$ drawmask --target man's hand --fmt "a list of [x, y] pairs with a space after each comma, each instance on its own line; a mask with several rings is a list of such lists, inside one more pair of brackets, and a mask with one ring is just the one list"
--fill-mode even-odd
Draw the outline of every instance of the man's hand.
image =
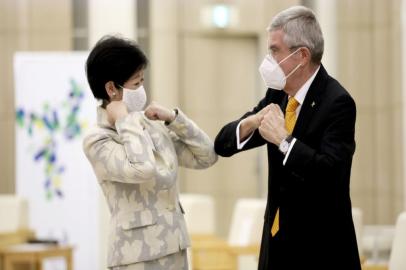
[[249, 135], [257, 129], [258, 129], [265, 114], [269, 111], [270, 107], [270, 105], [269, 105], [265, 107], [260, 111], [253, 115], [251, 115], [241, 121], [240, 130], [239, 129], [240, 135], [240, 142], [244, 141]]
[[106, 107], [107, 114], [109, 123], [112, 125], [115, 125], [116, 120], [122, 117], [124, 117], [128, 115], [128, 111], [126, 105], [121, 101], [111, 101]]
[[170, 110], [154, 102], [153, 102], [146, 108], [144, 113], [147, 118], [151, 120], [161, 120], [169, 123], [173, 121], [176, 117], [176, 113], [172, 110]]
[[263, 118], [260, 124], [259, 128], [259, 132], [264, 139], [278, 146], [279, 146], [283, 139], [287, 137], [288, 133], [285, 127], [285, 121], [284, 116], [280, 108], [277, 104], [269, 104], [270, 108]]

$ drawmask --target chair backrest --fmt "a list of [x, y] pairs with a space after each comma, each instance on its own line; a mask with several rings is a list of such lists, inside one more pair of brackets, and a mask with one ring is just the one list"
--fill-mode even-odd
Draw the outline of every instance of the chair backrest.
[[393, 241], [391, 253], [389, 261], [389, 270], [406, 270], [406, 212], [402, 212], [398, 217], [395, 229], [394, 241]]
[[355, 230], [356, 234], [357, 242], [359, 253], [361, 256], [363, 253], [362, 245], [363, 229], [363, 214], [361, 209], [359, 208], [352, 208], [352, 214]]
[[15, 195], [0, 195], [0, 217], [2, 217], [0, 220], [0, 233], [9, 233], [28, 228], [28, 202], [24, 199]]
[[266, 199], [239, 199], [236, 203], [234, 209], [230, 229], [228, 240], [228, 244], [236, 246], [242, 246], [254, 244], [259, 244], [261, 240], [264, 220], [264, 216], [266, 205]]
[[180, 195], [180, 202], [185, 212], [185, 218], [189, 234], [215, 234], [215, 206], [214, 199], [211, 195], [197, 194], [190, 194], [184, 193]]

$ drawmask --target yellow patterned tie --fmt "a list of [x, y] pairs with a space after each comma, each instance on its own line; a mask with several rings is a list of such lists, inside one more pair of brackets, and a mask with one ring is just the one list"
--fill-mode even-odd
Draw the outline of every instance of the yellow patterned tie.
[[299, 103], [295, 98], [291, 97], [290, 97], [286, 108], [285, 117], [285, 126], [289, 134], [292, 134], [296, 121], [296, 110], [299, 105]]
[[[290, 97], [286, 108], [285, 115], [285, 126], [289, 134], [292, 134], [296, 121], [296, 110], [299, 105], [298, 101], [292, 97]], [[278, 206], [271, 229], [271, 232], [273, 238], [279, 230], [279, 208]]]

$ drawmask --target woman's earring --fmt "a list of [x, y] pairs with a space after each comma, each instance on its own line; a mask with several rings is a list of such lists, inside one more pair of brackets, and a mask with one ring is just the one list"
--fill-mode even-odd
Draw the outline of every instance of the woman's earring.
[[117, 94], [114, 92], [111, 94], [114, 96]]

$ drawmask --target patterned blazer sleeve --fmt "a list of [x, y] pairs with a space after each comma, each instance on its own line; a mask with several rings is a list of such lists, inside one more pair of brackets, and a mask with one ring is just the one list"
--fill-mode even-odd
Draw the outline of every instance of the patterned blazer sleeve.
[[134, 112], [121, 119], [117, 120], [115, 125], [121, 143], [115, 141], [108, 130], [99, 129], [85, 137], [83, 144], [84, 152], [91, 163], [99, 180], [105, 180], [129, 183], [141, 183], [151, 179], [155, 173], [155, 159], [152, 151], [152, 147], [146, 140], [142, 125], [140, 123], [141, 114], [138, 112]]
[[214, 150], [214, 146], [212, 141], [207, 134], [203, 131], [179, 109], [178, 109], [178, 114], [174, 121], [170, 123], [167, 127], [170, 131], [170, 135], [174, 144], [178, 159], [179, 165], [187, 168], [200, 169], [208, 168], [217, 161], [218, 157]]

